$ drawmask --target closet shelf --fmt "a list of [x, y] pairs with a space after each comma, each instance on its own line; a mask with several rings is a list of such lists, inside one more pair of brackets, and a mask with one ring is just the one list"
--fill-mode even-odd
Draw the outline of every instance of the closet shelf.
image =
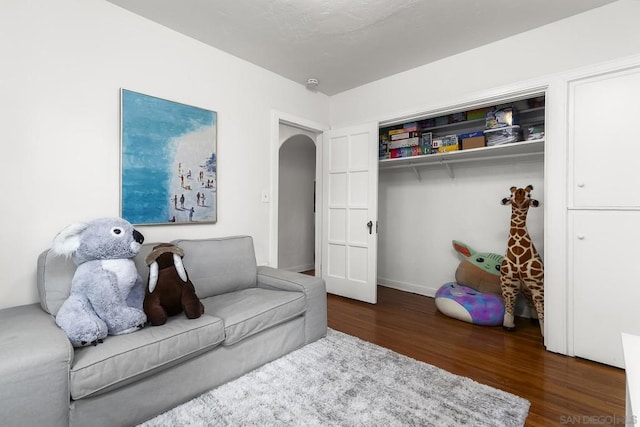
[[400, 158], [388, 159], [383, 159], [379, 161], [379, 170], [386, 170], [399, 168], [428, 166], [495, 159], [524, 157], [544, 154], [544, 139], [525, 141], [501, 145], [462, 150], [450, 152]]

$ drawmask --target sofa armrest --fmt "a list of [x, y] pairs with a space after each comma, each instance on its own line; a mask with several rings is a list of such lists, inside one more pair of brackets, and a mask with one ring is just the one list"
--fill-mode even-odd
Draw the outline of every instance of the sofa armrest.
[[42, 310], [39, 304], [30, 304], [0, 310], [0, 387], [0, 424], [8, 426], [69, 426], [69, 367], [73, 358], [73, 349], [65, 333], [56, 325], [53, 317]]
[[306, 297], [307, 310], [305, 314], [305, 331], [306, 343], [312, 342], [326, 335], [327, 329], [327, 301], [325, 281], [321, 278], [274, 268], [265, 266], [258, 266], [257, 286], [268, 289], [303, 292]]

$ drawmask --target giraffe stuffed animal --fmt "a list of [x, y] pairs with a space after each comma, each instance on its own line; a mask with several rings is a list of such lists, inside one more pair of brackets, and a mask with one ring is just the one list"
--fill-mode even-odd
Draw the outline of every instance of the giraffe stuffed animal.
[[514, 309], [517, 295], [520, 291], [531, 300], [539, 321], [541, 332], [544, 337], [544, 272], [543, 263], [531, 239], [526, 227], [526, 218], [530, 206], [539, 207], [539, 202], [530, 196], [534, 186], [529, 185], [524, 188], [518, 188], [514, 186], [510, 188], [511, 195], [501, 201], [502, 205], [511, 205], [512, 210], [507, 251], [501, 266], [500, 285], [505, 304], [505, 312], [503, 326], [506, 330], [511, 331], [515, 329], [514, 316]]

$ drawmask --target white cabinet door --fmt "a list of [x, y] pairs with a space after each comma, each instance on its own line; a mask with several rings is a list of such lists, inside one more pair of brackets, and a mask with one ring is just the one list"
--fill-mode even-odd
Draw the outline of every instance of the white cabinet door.
[[593, 77], [575, 80], [569, 83], [569, 145], [573, 160], [573, 174], [568, 178], [572, 187], [570, 204], [570, 208], [640, 208], [640, 143], [640, 134], [637, 129], [637, 124], [640, 117], [640, 67], [628, 70], [604, 74]]
[[569, 263], [572, 267], [573, 296], [574, 306], [574, 352], [576, 356], [620, 367], [624, 367], [621, 339], [621, 332], [640, 335], [640, 312], [638, 303], [640, 299], [640, 264], [636, 247], [640, 241], [640, 211], [584, 211], [572, 211], [569, 215]]
[[325, 132], [323, 139], [323, 202], [322, 277], [326, 280], [327, 292], [376, 304], [377, 298], [377, 219], [378, 185], [378, 127], [376, 122], [370, 124]]

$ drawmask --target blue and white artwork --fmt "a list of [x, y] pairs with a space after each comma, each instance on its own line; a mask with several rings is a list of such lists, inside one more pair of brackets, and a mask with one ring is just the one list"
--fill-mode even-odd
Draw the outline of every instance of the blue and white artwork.
[[122, 89], [121, 96], [121, 216], [133, 224], [210, 223], [217, 221], [217, 171], [216, 167], [217, 135], [217, 116], [215, 112]]

